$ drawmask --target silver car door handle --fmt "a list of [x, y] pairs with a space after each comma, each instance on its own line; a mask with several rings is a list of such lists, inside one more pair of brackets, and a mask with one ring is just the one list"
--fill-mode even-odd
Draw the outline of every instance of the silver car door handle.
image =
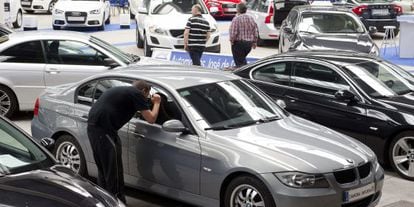
[[47, 72], [45, 73], [54, 74], [58, 74], [61, 72], [57, 69], [55, 68], [52, 68], [44, 70]]

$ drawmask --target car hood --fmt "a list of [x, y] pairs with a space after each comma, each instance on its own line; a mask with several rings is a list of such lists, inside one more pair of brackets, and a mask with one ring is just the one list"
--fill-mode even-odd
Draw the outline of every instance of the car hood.
[[414, 94], [413, 92], [405, 95], [390, 97], [377, 99], [377, 101], [379, 101], [383, 104], [385, 104], [385, 107], [394, 109], [394, 110], [406, 112], [414, 114]]
[[255, 156], [254, 160], [266, 160], [266, 163], [275, 163], [263, 167], [259, 173], [279, 172], [288, 171], [296, 171], [310, 173], [327, 173], [342, 169], [348, 168], [374, 159], [375, 155], [368, 147], [356, 140], [346, 136], [320, 125], [292, 115], [288, 117], [280, 120], [267, 123], [235, 129], [223, 131], [214, 131], [218, 136], [227, 138], [244, 153], [248, 153]]
[[0, 178], [0, 193], [2, 198], [1, 204], [12, 206], [24, 206], [31, 207], [52, 206], [85, 207], [106, 206], [108, 207], [119, 206], [119, 202], [100, 188], [81, 177], [73, 173], [70, 169], [60, 166], [56, 166], [45, 170], [39, 170], [23, 173], [10, 175]]
[[356, 51], [364, 53], [369, 53], [374, 45], [371, 39], [368, 34], [348, 34], [334, 35], [312, 34], [299, 34], [299, 43], [296, 45], [301, 46], [299, 45], [303, 44], [303, 49], [308, 50], [337, 50]]
[[[189, 14], [185, 14], [177, 12], [173, 13], [175, 14], [163, 15], [152, 15], [148, 25], [147, 24], [148, 27], [152, 26], [156, 26], [165, 29], [169, 30], [170, 29], [179, 29], [184, 30], [189, 18], [193, 15]], [[210, 26], [210, 27], [217, 26], [217, 24], [213, 17], [209, 14], [203, 14], [203, 17], [209, 22]], [[170, 16], [174, 16], [173, 20]]]
[[99, 9], [101, 8], [103, 3], [101, 2], [95, 1], [97, 2], [87, 1], [58, 1], [55, 6], [56, 9], [59, 9], [65, 11], [70, 11], [85, 12], [89, 12], [92, 10]]

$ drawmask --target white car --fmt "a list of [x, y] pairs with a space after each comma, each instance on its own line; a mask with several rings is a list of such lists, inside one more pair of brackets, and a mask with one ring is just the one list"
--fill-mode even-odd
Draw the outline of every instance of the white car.
[[0, 24], [9, 25], [7, 26], [12, 26], [15, 28], [20, 28], [22, 25], [23, 12], [20, 4], [20, 0], [4, 0], [2, 1], [1, 2], [0, 11], [2, 11], [0, 15]]
[[414, 0], [394, 0], [394, 2], [393, 3], [402, 7], [403, 11], [403, 14], [413, 14], [414, 12]]
[[24, 11], [28, 13], [33, 13], [36, 11], [51, 13], [52, 13], [53, 9], [55, 5], [58, 0], [21, 0], [21, 5]]
[[53, 13], [52, 22], [54, 30], [58, 30], [64, 27], [96, 27], [100, 30], [105, 30], [105, 24], [110, 24], [110, 5], [109, 1], [103, 0], [61, 0], [56, 3]]
[[136, 39], [138, 48], [144, 48], [144, 52], [145, 56], [152, 56], [152, 48], [180, 49], [184, 49], [184, 30], [189, 18], [191, 17], [191, 9], [193, 5], [200, 4], [203, 10], [202, 15], [209, 23], [212, 31], [210, 39], [206, 42], [206, 51], [220, 53], [220, 42], [219, 37], [220, 35], [217, 29], [217, 22], [210, 14], [207, 8], [202, 0], [138, 0], [138, 13], [136, 16], [137, 27], [136, 32]]

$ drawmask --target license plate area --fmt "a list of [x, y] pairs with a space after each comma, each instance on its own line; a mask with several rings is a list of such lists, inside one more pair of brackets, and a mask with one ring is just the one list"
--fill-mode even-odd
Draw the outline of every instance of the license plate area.
[[178, 39], [176, 43], [178, 45], [184, 45], [184, 40], [182, 39]]
[[388, 9], [372, 9], [372, 10], [371, 12], [373, 16], [386, 16], [390, 14]]
[[21, 4], [25, 6], [27, 6], [31, 5], [31, 2], [27, 1], [22, 1]]
[[67, 17], [68, 21], [85, 21], [85, 17], [74, 17], [71, 16]]
[[343, 192], [343, 201], [344, 203], [348, 203], [363, 199], [375, 193], [375, 184], [373, 183], [359, 188]]
[[237, 12], [237, 9], [235, 8], [225, 8], [224, 11], [227, 12]]

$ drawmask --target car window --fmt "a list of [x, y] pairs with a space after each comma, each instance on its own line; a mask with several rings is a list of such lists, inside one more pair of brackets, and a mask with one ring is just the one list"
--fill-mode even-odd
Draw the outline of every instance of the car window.
[[293, 30], [294, 29], [295, 29], [297, 23], [298, 13], [296, 11], [292, 10], [293, 11], [289, 14], [288, 18], [288, 22]]
[[257, 9], [257, 5], [259, 0], [252, 0], [248, 2], [246, 6], [247, 6], [248, 9], [252, 10], [256, 10]]
[[303, 13], [301, 20], [298, 27], [300, 32], [315, 33], [362, 33], [365, 31], [363, 26], [360, 22], [354, 15], [346, 13], [322, 13], [310, 12], [308, 13]]
[[94, 102], [99, 99], [102, 94], [111, 88], [115, 87], [126, 86], [130, 86], [132, 85], [132, 81], [131, 80], [119, 79], [105, 79], [101, 80], [97, 83], [96, 88], [94, 94]]
[[132, 82], [131, 80], [124, 79], [120, 79], [116, 78], [118, 79], [109, 79], [95, 80], [85, 84], [81, 85], [77, 90], [76, 98], [76, 102], [83, 105], [92, 106], [94, 102], [99, 99], [101, 95], [109, 89], [114, 87], [123, 86], [131, 86]]
[[27, 42], [16, 45], [7, 49], [0, 54], [0, 61], [3, 62], [25, 63], [45, 63], [42, 46], [40, 41], [30, 41], [32, 42]]
[[262, 67], [258, 69], [253, 72], [253, 78], [257, 80], [284, 85], [289, 85], [290, 78], [291, 72], [290, 63], [286, 62], [278, 62], [276, 63], [272, 63]]
[[97, 81], [92, 81], [92, 82], [85, 84], [80, 87], [77, 92], [77, 103], [89, 106], [92, 106], [93, 100], [93, 95]]
[[57, 40], [51, 41], [46, 41], [45, 48], [47, 56], [48, 63], [53, 64], [77, 65], [106, 66], [105, 61], [108, 57], [104, 54], [87, 44], [75, 41]]
[[269, 0], [258, 0], [258, 4], [257, 9], [259, 12], [262, 12], [267, 13], [268, 12], [268, 8], [270, 3]]
[[350, 87], [343, 77], [333, 70], [327, 67], [322, 65], [304, 62], [296, 62], [294, 66], [293, 74], [291, 78], [291, 83], [292, 81], [294, 87], [297, 88], [308, 90], [329, 95], [334, 95], [337, 91], [342, 90], [350, 90]]

